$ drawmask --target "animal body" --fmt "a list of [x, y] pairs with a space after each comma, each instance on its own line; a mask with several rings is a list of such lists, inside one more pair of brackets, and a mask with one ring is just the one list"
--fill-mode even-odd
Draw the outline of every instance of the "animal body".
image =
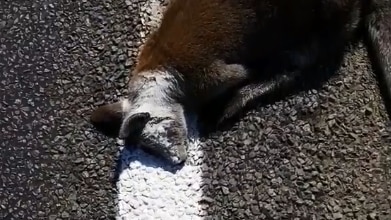
[[[348, 44], [358, 37], [364, 36], [372, 50], [378, 67], [388, 88], [388, 93], [391, 94], [391, 0], [297, 0], [293, 1], [281, 0], [172, 0], [164, 12], [160, 26], [152, 32], [141, 49], [135, 68], [131, 74], [128, 86], [130, 96], [121, 101], [99, 107], [91, 116], [91, 122], [99, 129], [109, 131], [121, 138], [133, 138], [148, 148], [155, 150], [174, 163], [181, 163], [187, 159], [187, 127], [184, 114], [185, 110], [197, 111], [230, 91], [235, 91], [221, 115], [221, 122], [234, 115], [250, 101], [297, 82], [302, 74], [316, 74], [313, 70], [319, 65], [324, 64]], [[287, 66], [290, 71], [278, 76], [268, 70], [271, 65]], [[260, 81], [261, 76], [268, 75], [272, 76], [268, 80]]]

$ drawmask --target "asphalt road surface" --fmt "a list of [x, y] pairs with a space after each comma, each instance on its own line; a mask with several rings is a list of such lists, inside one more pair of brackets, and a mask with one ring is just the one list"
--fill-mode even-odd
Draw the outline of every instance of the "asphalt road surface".
[[[146, 28], [140, 15], [153, 13], [148, 9], [140, 10], [146, 1], [106, 0], [98, 1], [44, 0], [1, 0], [0, 8], [0, 219], [114, 219], [117, 215], [119, 190], [115, 177], [121, 152], [113, 139], [109, 139], [96, 132], [87, 121], [93, 107], [116, 100], [125, 92], [126, 76], [134, 61], [138, 48], [145, 36]], [[202, 219], [391, 219], [391, 157], [389, 132], [386, 128], [388, 120], [364, 47], [359, 47], [349, 52], [339, 73], [320, 89], [301, 93], [251, 111], [227, 131], [216, 132], [201, 141], [200, 147], [203, 153], [200, 181], [204, 201]]]

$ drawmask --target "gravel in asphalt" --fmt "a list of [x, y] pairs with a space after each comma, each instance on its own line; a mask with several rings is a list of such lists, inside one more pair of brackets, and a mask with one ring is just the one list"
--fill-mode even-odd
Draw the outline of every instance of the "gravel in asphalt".
[[[115, 91], [113, 81], [126, 75], [125, 67], [128, 56], [125, 46], [131, 39], [124, 40], [123, 32], [133, 33], [137, 24], [131, 15], [131, 10], [122, 2], [103, 1], [96, 3], [85, 1], [35, 1], [1, 1], [0, 6], [0, 33], [1, 111], [1, 132], [0, 167], [1, 173], [0, 204], [0, 219], [106, 219], [115, 216], [116, 196], [113, 180], [116, 163], [117, 148], [114, 141], [98, 135], [91, 127], [87, 120], [93, 105], [102, 101], [107, 97], [115, 98], [119, 91]], [[104, 94], [105, 88], [112, 88]]]
[[[154, 25], [156, 21], [147, 19], [156, 10], [145, 6], [148, 1], [134, 0], [73, 1], [27, 0], [4, 1], [0, 2], [0, 121], [1, 125], [0, 148], [0, 219], [111, 219], [116, 216], [118, 191], [115, 182], [117, 162], [121, 152], [115, 141], [100, 134], [88, 123], [88, 118], [94, 107], [117, 100], [126, 93], [126, 76], [132, 67], [140, 45], [148, 32], [148, 26]], [[357, 48], [349, 53], [338, 75], [329, 81], [322, 89], [301, 93], [251, 111], [227, 131], [216, 132], [200, 141], [203, 154], [202, 183], [200, 187], [203, 193], [204, 219], [391, 219], [390, 156], [390, 131], [386, 129], [387, 117], [364, 48]]]
[[320, 89], [300, 93], [270, 105], [261, 106], [249, 112], [229, 130], [216, 133], [204, 142], [204, 195], [214, 199], [207, 209], [209, 216], [219, 216], [212, 219], [391, 219], [390, 156], [390, 131], [386, 122], [388, 121], [381, 98], [364, 49], [360, 43], [359, 48], [350, 50], [339, 72]]

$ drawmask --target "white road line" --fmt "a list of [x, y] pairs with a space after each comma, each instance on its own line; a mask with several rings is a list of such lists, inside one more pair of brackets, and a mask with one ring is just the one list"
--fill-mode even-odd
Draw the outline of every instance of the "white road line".
[[194, 142], [189, 150], [189, 155], [193, 165], [186, 165], [179, 170], [173, 171], [172, 167], [164, 163], [165, 162], [140, 150], [124, 150], [121, 155], [121, 171], [117, 184], [118, 192], [118, 206], [117, 219], [125, 220], [149, 220], [147, 219], [156, 220], [160, 219], [165, 220], [173, 220], [177, 219], [190, 220], [202, 220], [203, 213], [199, 202], [202, 197], [201, 182], [202, 184], [202, 173], [201, 169], [202, 159], [202, 153], [197, 140], [197, 134], [192, 129], [191, 134], [191, 138]]
[[[127, 220], [156, 220], [160, 219], [169, 220], [202, 220], [202, 212], [199, 203], [202, 196], [201, 184], [202, 180], [201, 163], [202, 165], [202, 152], [200, 148], [195, 129], [190, 126], [189, 134], [193, 144], [190, 147], [188, 160], [192, 160], [191, 165], [186, 165], [180, 169], [175, 171], [161, 160], [138, 149], [134, 150], [122, 149], [120, 159], [119, 178], [117, 183], [118, 195], [118, 203], [116, 219]], [[162, 11], [161, 0], [146, 0], [140, 3], [140, 19], [144, 27], [139, 36], [146, 36], [148, 31], [157, 27], [161, 19]], [[194, 120], [189, 120], [189, 124], [193, 124]], [[146, 39], [139, 39], [143, 41]]]

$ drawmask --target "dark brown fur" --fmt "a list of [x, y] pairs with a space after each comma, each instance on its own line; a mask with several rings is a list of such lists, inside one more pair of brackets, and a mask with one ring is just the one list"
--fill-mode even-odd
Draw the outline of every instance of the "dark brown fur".
[[[135, 68], [130, 77], [129, 88], [132, 104], [137, 95], [144, 91], [140, 91], [140, 82], [151, 80], [150, 76], [158, 74], [169, 74], [175, 78], [170, 88], [163, 91], [168, 97], [168, 105], [176, 106], [170, 110], [174, 115], [169, 117], [173, 124], [179, 124], [177, 129], [184, 131], [186, 125], [183, 121], [181, 105], [196, 111], [206, 106], [210, 101], [217, 100], [228, 91], [236, 91], [222, 113], [220, 122], [232, 116], [249, 103], [259, 97], [268, 94], [285, 86], [290, 86], [301, 80], [301, 75], [313, 75], [317, 66], [326, 64], [345, 48], [346, 44], [363, 35], [368, 39], [368, 45], [373, 48], [375, 60], [384, 78], [388, 94], [391, 94], [391, 11], [391, 4], [389, 0], [297, 0], [293, 1], [283, 0], [172, 0], [164, 14], [160, 27], [151, 34], [142, 48]], [[93, 124], [105, 127], [110, 125], [98, 115], [109, 115], [119, 111], [116, 104], [101, 110], [97, 110], [92, 117]], [[119, 122], [113, 124], [123, 123], [123, 118], [111, 117]], [[281, 76], [275, 74], [287, 69], [290, 70]], [[264, 76], [269, 76], [268, 80], [260, 81]], [[128, 119], [125, 126], [132, 126]], [[281, 66], [277, 70], [271, 71], [276, 66]], [[185, 143], [181, 140], [175, 143]], [[121, 135], [127, 136], [126, 132]]]
[[[209, 97], [217, 91], [243, 81], [250, 74], [227, 74], [220, 71], [221, 66], [215, 65], [217, 60], [230, 64], [240, 64], [248, 68], [259, 70], [256, 74], [263, 74], [262, 65], [268, 65], [272, 63], [280, 63], [287, 51], [303, 50], [309, 47], [309, 43], [320, 37], [328, 34], [331, 41], [343, 41], [350, 38], [357, 25], [361, 11], [361, 1], [355, 0], [300, 0], [296, 1], [274, 0], [180, 0], [172, 2], [165, 12], [161, 25], [148, 39], [142, 49], [133, 75], [149, 70], [168, 67], [173, 68], [179, 73], [185, 88], [189, 88], [186, 94], [192, 97], [191, 102], [199, 101], [202, 103], [204, 97]], [[311, 55], [317, 55], [311, 51]], [[320, 45], [315, 45], [316, 49]]]

